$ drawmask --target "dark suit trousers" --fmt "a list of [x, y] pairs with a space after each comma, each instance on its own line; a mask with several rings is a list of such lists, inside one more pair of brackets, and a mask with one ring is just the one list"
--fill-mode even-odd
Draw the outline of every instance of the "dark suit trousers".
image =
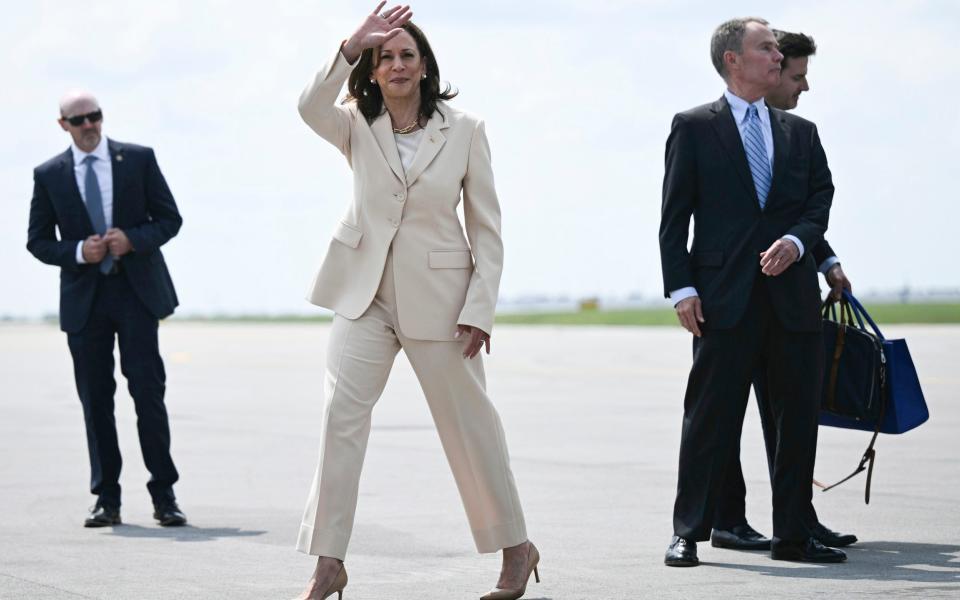
[[91, 469], [91, 492], [99, 497], [99, 503], [119, 508], [121, 491], [119, 480], [122, 462], [118, 445], [114, 414], [114, 395], [116, 388], [113, 351], [115, 336], [119, 344], [121, 371], [128, 381], [128, 389], [134, 401], [140, 443], [145, 465], [152, 476], [147, 486], [155, 505], [175, 500], [172, 487], [179, 477], [170, 455], [170, 436], [168, 418], [164, 402], [165, 372], [158, 345], [158, 321], [136, 296], [125, 275], [100, 276], [88, 322], [80, 332], [68, 334], [68, 341], [73, 359], [76, 385], [83, 408]]
[[[717, 512], [714, 521], [714, 528], [728, 530], [736, 526], [747, 524], [746, 513], [746, 487], [740, 459], [740, 440], [738, 439], [720, 494]], [[755, 370], [752, 383], [759, 411], [765, 446], [769, 477], [772, 482], [777, 440], [775, 421], [769, 405], [765, 364]], [[804, 521], [809, 527], [820, 521], [811, 501]]]
[[778, 320], [766, 290], [766, 276], [758, 273], [745, 315], [734, 328], [719, 330], [705, 329], [701, 338], [694, 338], [694, 358], [686, 392], [680, 452], [677, 496], [674, 509], [674, 534], [697, 541], [707, 540], [720, 504], [721, 495], [734, 457], [739, 456], [739, 441], [751, 382], [756, 369], [763, 368], [767, 383], [767, 402], [777, 442], [772, 464], [774, 536], [786, 540], [806, 540], [805, 515], [812, 498], [812, 481], [817, 429], [817, 411], [821, 386], [822, 342], [820, 333], [787, 331]]

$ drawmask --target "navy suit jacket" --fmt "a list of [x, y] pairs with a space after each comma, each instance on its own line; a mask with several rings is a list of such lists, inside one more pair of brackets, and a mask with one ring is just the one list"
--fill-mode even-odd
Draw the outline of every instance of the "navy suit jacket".
[[[138, 298], [158, 320], [170, 315], [178, 304], [176, 293], [159, 247], [178, 234], [182, 220], [171, 192], [160, 170], [152, 148], [108, 140], [113, 180], [113, 226], [124, 231], [135, 250], [121, 258], [121, 276], [126, 277]], [[76, 259], [77, 244], [95, 232], [76, 182], [72, 150], [68, 150], [34, 169], [34, 189], [30, 210], [27, 249], [43, 263], [60, 266], [60, 327], [65, 332], [76, 333], [83, 329], [90, 313], [100, 275], [97, 264], [77, 264]]]
[[[725, 97], [717, 101], [676, 115], [667, 143], [660, 237], [661, 256], [665, 294], [689, 286], [697, 288], [708, 329], [733, 328], [744, 315], [756, 276], [760, 278], [760, 253], [788, 233], [800, 239], [807, 251], [801, 259], [778, 276], [764, 279], [779, 320], [788, 331], [820, 331], [820, 298], [817, 268], [811, 251], [822, 243], [834, 191], [827, 161], [814, 123], [770, 107], [774, 152], [773, 180], [764, 211], [760, 208], [740, 135]], [[690, 217], [695, 220], [692, 247], [687, 249]]]

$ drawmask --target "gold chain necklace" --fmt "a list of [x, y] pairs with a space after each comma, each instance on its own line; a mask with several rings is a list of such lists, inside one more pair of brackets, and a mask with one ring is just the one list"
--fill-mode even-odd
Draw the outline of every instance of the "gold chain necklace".
[[419, 126], [419, 115], [409, 126], [401, 128], [393, 128], [393, 132], [397, 134], [406, 134], [411, 132]]

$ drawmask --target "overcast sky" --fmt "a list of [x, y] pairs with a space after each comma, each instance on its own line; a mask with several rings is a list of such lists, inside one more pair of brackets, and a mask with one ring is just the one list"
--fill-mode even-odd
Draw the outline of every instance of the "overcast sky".
[[[506, 261], [500, 296], [549, 295], [660, 296], [661, 282], [657, 239], [664, 143], [673, 113], [719, 98], [724, 86], [710, 64], [707, 45], [714, 26], [729, 17], [759, 14], [779, 28], [812, 34], [820, 49], [810, 64], [811, 93], [803, 95], [796, 113], [817, 122], [837, 187], [828, 235], [857, 290], [960, 286], [956, 162], [960, 147], [958, 5], [950, 1], [749, 3], [661, 1], [503, 1], [466, 3], [430, 0], [413, 4], [414, 19], [430, 37], [443, 77], [462, 91], [454, 104], [486, 118], [503, 215]], [[8, 269], [0, 300], [0, 315], [34, 316], [57, 312], [58, 269], [40, 264], [25, 249], [32, 168], [67, 148], [70, 139], [56, 124], [58, 98], [70, 87], [85, 87], [97, 93], [105, 113], [104, 131], [110, 138], [153, 146], [185, 220], [180, 235], [163, 248], [180, 296], [182, 313], [314, 312], [303, 296], [351, 193], [351, 174], [342, 156], [303, 124], [295, 108], [300, 90], [375, 2], [250, 2], [195, 0], [187, 2], [9, 2], [0, 25], [0, 51], [6, 79], [0, 103], [8, 143], [0, 146], [1, 254]]]

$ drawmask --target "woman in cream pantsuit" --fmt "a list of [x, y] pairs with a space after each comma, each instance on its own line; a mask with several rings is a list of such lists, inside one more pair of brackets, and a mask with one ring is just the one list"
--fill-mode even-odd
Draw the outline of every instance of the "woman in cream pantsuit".
[[[504, 551], [500, 580], [486, 600], [520, 598], [540, 556], [528, 540], [499, 416], [486, 394], [480, 349], [489, 342], [503, 259], [499, 209], [483, 122], [444, 103], [456, 94], [440, 90], [438, 67], [425, 36], [410, 21], [410, 7], [395, 7], [379, 15], [383, 1], [315, 76], [300, 98], [299, 111], [308, 126], [343, 153], [354, 172], [354, 199], [335, 230], [309, 300], [334, 311], [324, 382], [325, 407], [319, 463], [301, 525], [297, 549], [319, 557], [316, 570], [301, 599], [322, 599], [342, 592], [347, 580], [343, 564], [355, 514], [360, 473], [369, 434], [371, 410], [382, 392], [397, 352], [403, 348], [423, 389], [464, 504], [478, 551]], [[456, 213], [462, 196], [468, 243]], [[349, 76], [349, 99], [338, 105], [338, 95]]]

